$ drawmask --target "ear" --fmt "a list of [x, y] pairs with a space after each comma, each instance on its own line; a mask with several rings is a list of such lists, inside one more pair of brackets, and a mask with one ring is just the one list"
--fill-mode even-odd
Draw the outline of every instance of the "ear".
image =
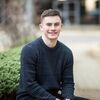
[[39, 27], [42, 32], [43, 31], [42, 24], [40, 22]]

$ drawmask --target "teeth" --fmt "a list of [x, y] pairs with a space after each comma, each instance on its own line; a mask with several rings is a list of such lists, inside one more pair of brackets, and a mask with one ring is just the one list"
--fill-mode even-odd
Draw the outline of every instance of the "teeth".
[[57, 34], [55, 33], [49, 33], [52, 34]]
[[48, 34], [58, 34], [55, 32], [48, 32]]

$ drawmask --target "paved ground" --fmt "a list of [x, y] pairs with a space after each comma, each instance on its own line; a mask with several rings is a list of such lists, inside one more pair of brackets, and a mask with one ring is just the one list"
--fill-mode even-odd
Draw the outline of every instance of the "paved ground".
[[88, 98], [92, 100], [100, 100], [100, 74], [99, 76], [100, 72], [100, 31], [93, 31], [89, 30], [91, 31], [73, 30], [62, 30], [62, 32], [61, 32], [59, 40], [60, 40], [72, 49], [74, 56], [75, 61], [74, 64], [74, 77], [76, 85], [75, 86], [76, 90], [75, 88], [75, 94], [81, 96]]
[[70, 29], [66, 29], [66, 27], [65, 26], [61, 33], [59, 39], [61, 41], [65, 44], [72, 49], [74, 56], [74, 61], [75, 59], [74, 66], [74, 72], [75, 86], [75, 94], [79, 96], [82, 96], [88, 98], [92, 100], [100, 100], [100, 32], [99, 28], [97, 29], [92, 29], [92, 27], [86, 27], [78, 29], [74, 28], [74, 29], [70, 27]]

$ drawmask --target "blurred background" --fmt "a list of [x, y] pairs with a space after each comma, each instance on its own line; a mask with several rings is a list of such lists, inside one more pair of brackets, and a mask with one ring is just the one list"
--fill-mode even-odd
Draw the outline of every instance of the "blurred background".
[[[66, 25], [68, 29], [69, 28], [73, 26], [73, 28], [78, 29], [82, 28], [80, 27], [86, 27], [87, 29], [87, 25], [90, 29], [99, 29], [100, 23], [100, 0], [0, 0], [0, 46], [1, 50], [8, 47], [13, 45], [17, 43], [20, 38], [24, 40], [25, 41], [27, 41], [27, 35], [35, 33], [37, 27], [40, 22], [40, 16], [42, 12], [46, 9], [51, 8], [59, 10], [63, 18], [63, 23], [65, 27]], [[92, 28], [90, 27], [92, 24]], [[25, 39], [22, 38], [24, 37]], [[6, 43], [7, 41], [7, 45]]]
[[43, 11], [50, 8], [56, 9], [61, 13], [63, 20], [63, 26], [61, 34], [59, 38], [60, 42], [61, 41], [72, 49], [74, 56], [75, 60], [74, 65], [74, 69], [75, 89], [75, 94], [81, 96], [88, 98], [92, 100], [100, 100], [100, 95], [99, 97], [100, 91], [100, 41], [100, 0], [0, 0], [0, 51], [1, 53], [7, 51], [8, 49], [12, 50], [12, 48], [20, 47], [21, 46], [30, 41], [35, 39], [41, 35], [41, 33], [38, 26], [40, 22], [40, 16]]

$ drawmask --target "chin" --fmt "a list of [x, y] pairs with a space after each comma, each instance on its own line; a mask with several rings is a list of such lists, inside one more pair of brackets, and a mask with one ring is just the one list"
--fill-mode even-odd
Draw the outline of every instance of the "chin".
[[53, 39], [53, 40], [58, 38], [58, 36], [49, 36], [48, 35], [49, 39]]
[[50, 40], [57, 40], [59, 38], [57, 37], [49, 37]]

